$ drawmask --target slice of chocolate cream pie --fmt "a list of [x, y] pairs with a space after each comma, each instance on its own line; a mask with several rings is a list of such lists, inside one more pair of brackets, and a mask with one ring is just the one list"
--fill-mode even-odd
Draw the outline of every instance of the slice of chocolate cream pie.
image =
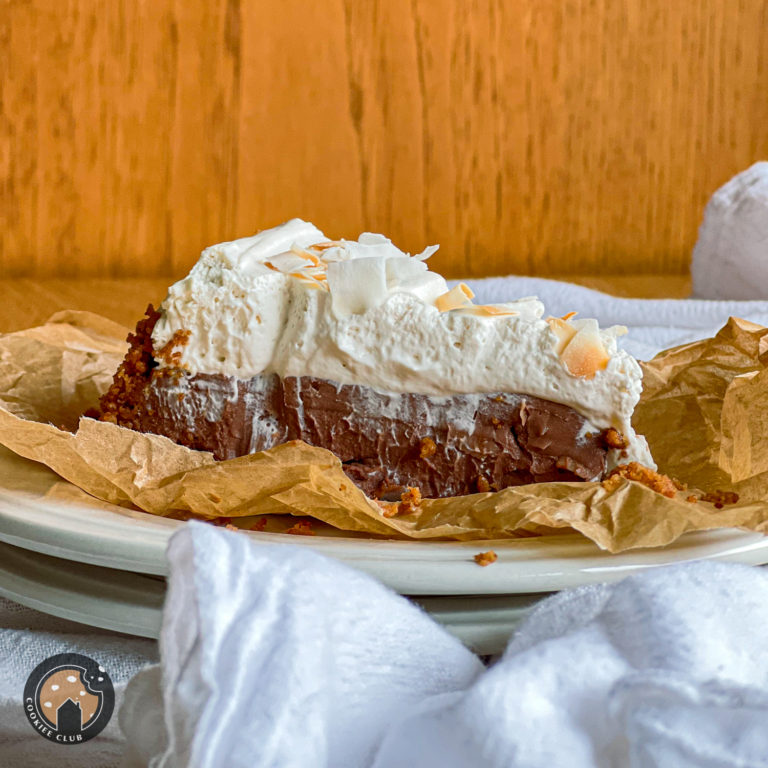
[[655, 469], [644, 438], [634, 433], [630, 420], [641, 393], [641, 368], [615, 341], [623, 328], [600, 329], [594, 319], [544, 318], [544, 306], [533, 297], [492, 305], [475, 305], [465, 284], [452, 288], [425, 264], [435, 245], [412, 257], [380, 235], [365, 233], [356, 241], [330, 241], [313, 225], [297, 219], [256, 235], [207, 248], [187, 277], [173, 285], [157, 312], [151, 308], [129, 339], [130, 349], [100, 405], [100, 418], [140, 431], [160, 434], [189, 447], [212, 452], [217, 459], [229, 459], [298, 439], [334, 452], [349, 477], [372, 498], [392, 498], [411, 486], [425, 497], [453, 496], [535, 482], [601, 479], [615, 465], [633, 460]]

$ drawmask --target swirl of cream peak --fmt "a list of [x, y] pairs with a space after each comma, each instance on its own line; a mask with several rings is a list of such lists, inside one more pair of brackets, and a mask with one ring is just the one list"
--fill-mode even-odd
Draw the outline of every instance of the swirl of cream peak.
[[527, 394], [569, 406], [584, 416], [594, 429], [616, 428], [628, 439], [629, 449], [625, 458], [654, 466], [644, 439], [634, 433], [630, 419], [640, 396], [642, 373], [636, 361], [616, 344], [623, 327], [599, 329], [596, 320], [544, 318], [544, 307], [537, 299], [529, 297], [486, 306], [472, 304], [472, 292], [463, 284], [450, 290], [443, 276], [429, 270], [426, 261], [438, 248], [432, 245], [414, 257], [402, 251], [383, 235], [364, 233], [356, 241], [328, 239], [318, 228], [297, 218], [255, 235], [206, 248], [188, 276], [171, 286], [160, 308], [161, 315], [152, 336], [155, 351], [170, 343], [177, 331], [189, 331], [188, 341], [178, 348], [180, 364], [192, 373], [220, 374], [245, 379], [260, 375], [309, 376], [345, 384], [364, 385], [383, 393], [414, 393], [435, 396], [504, 392]]

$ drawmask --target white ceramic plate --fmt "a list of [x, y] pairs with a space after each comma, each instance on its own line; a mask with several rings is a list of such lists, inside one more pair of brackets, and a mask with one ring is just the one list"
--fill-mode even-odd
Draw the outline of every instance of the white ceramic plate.
[[[43, 612], [88, 625], [155, 639], [160, 631], [162, 606], [165, 594], [165, 582], [163, 578], [71, 562], [0, 543], [0, 595]], [[437, 621], [466, 645], [479, 654], [496, 654], [503, 650], [515, 628], [530, 608], [542, 599], [543, 595], [513, 595], [509, 596], [451, 598], [447, 597], [420, 598], [416, 601]]]
[[[549, 592], [583, 584], [614, 580], [641, 569], [696, 559], [713, 559], [757, 565], [768, 563], [768, 536], [725, 529], [687, 534], [666, 548], [637, 550], [611, 556], [578, 534], [487, 542], [415, 542], [371, 540], [335, 535], [308, 537], [269, 533], [246, 533], [256, 541], [307, 546], [368, 573], [404, 595], [501, 595]], [[103, 503], [89, 498], [42, 466], [10, 455], [0, 454], [0, 542], [73, 561], [148, 574], [166, 573], [164, 553], [169, 536], [183, 523]], [[483, 569], [473, 561], [474, 554], [492, 548], [499, 560]]]

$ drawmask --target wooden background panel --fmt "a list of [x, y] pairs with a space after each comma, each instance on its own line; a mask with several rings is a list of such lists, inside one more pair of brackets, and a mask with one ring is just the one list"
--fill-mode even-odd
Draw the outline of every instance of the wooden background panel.
[[327, 0], [321, 3], [304, 0], [0, 0], [0, 274], [4, 276], [162, 276], [184, 272], [206, 244], [253, 232], [295, 215], [313, 220], [331, 236], [353, 236], [364, 229], [384, 232], [409, 251], [440, 241], [433, 265], [451, 276], [520, 272], [535, 274], [663, 272], [685, 273], [705, 199], [730, 176], [768, 154], [768, 0]]

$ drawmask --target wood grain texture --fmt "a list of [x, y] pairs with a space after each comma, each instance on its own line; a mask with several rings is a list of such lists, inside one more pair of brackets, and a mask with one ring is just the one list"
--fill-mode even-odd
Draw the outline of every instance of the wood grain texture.
[[0, 0], [0, 276], [179, 276], [207, 244], [240, 236], [296, 215], [313, 220], [331, 236], [354, 236], [362, 230], [384, 231], [408, 251], [440, 241], [433, 265], [448, 275], [685, 272], [704, 203], [715, 188], [768, 152], [768, 0], [331, 0], [316, 4], [303, 0]]

